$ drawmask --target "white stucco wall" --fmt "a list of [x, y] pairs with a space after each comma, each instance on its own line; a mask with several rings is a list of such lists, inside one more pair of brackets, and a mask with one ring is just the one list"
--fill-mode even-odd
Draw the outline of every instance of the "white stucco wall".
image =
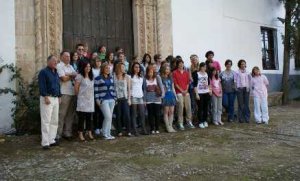
[[[1, 44], [0, 53], [0, 66], [7, 64], [15, 63], [15, 17], [14, 4], [14, 0], [0, 0], [0, 24], [2, 25], [0, 31], [0, 40]], [[11, 117], [11, 109], [13, 105], [11, 103], [13, 96], [10, 94], [0, 95], [0, 133], [4, 132], [11, 129], [13, 121]], [[0, 75], [0, 87], [2, 88], [7, 87], [14, 88], [16, 84], [9, 82], [11, 74], [9, 71], [5, 70]]]
[[[275, 28], [277, 29], [278, 51], [279, 70], [264, 70], [263, 73], [274, 74], [281, 74], [283, 69], [283, 47], [281, 35], [284, 33], [284, 26], [277, 19], [277, 17], [284, 17], [284, 7], [280, 4], [278, 0], [172, 0], [173, 35], [173, 51], [174, 55], [182, 55], [188, 65], [190, 54], [197, 54], [203, 62], [205, 59], [205, 52], [212, 49], [215, 53], [215, 59], [221, 62], [223, 69], [226, 58], [234, 60], [234, 69], [237, 69], [237, 61], [242, 58], [246, 60], [249, 70], [254, 66], [259, 66], [262, 70], [261, 37], [260, 31], [261, 26]], [[291, 74], [299, 74], [300, 72], [295, 71], [294, 61], [291, 61]]]

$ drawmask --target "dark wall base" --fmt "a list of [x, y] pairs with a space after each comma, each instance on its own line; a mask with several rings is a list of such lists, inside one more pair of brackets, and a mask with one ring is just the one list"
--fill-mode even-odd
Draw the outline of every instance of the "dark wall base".
[[[291, 75], [289, 76], [290, 92], [290, 97], [291, 99], [295, 98], [300, 97], [300, 75]], [[270, 84], [269, 88], [269, 92], [276, 92], [281, 91], [282, 81], [282, 74], [265, 74], [268, 79]]]

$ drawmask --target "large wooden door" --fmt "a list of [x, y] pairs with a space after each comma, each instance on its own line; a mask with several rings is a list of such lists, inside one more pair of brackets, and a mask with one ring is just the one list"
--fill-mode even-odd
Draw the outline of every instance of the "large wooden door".
[[77, 43], [87, 43], [91, 52], [96, 50], [101, 45], [105, 45], [110, 51], [114, 51], [115, 47], [118, 46], [123, 47], [128, 58], [130, 58], [133, 54], [133, 36], [132, 13], [132, 0], [63, 0], [63, 48], [70, 50], [74, 50]]

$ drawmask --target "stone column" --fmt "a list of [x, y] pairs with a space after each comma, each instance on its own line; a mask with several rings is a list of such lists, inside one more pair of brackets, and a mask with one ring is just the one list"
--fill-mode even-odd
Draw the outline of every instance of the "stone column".
[[171, 4], [171, 0], [133, 0], [133, 12], [134, 46], [135, 54], [140, 57], [142, 57], [144, 53], [148, 53], [152, 55], [159, 53], [164, 57], [172, 53], [172, 23]]
[[167, 57], [169, 55], [173, 54], [173, 41], [172, 32], [173, 28], [172, 27], [172, 15], [171, 4], [171, 0], [157, 0], [157, 43], [158, 51], [163, 57]]
[[36, 41], [35, 46], [36, 56], [35, 58], [37, 66], [37, 70], [43, 67], [46, 63], [46, 58], [51, 54], [58, 56], [60, 51], [62, 50], [62, 2], [59, 0], [35, 0], [35, 25], [36, 29], [35, 34]]

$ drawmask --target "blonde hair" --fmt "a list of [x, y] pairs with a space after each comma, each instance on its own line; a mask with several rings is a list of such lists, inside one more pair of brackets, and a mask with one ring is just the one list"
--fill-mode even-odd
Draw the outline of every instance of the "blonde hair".
[[101, 68], [100, 71], [101, 75], [104, 75], [104, 71], [107, 66], [109, 66], [107, 62], [101, 64]]
[[251, 75], [252, 75], [253, 78], [255, 75], [255, 71], [254, 73], [255, 70], [259, 71], [259, 77], [261, 75], [259, 67], [255, 66], [256, 67], [253, 67]]

